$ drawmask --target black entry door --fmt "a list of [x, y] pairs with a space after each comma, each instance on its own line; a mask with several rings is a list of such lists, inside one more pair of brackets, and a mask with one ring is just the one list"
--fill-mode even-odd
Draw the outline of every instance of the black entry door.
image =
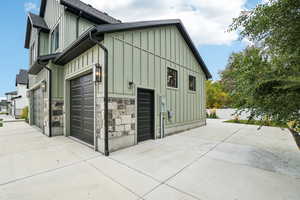
[[71, 81], [70, 102], [70, 126], [71, 130], [70, 135], [79, 139], [89, 144], [94, 145], [94, 90], [92, 74], [90, 74], [77, 78]]
[[137, 100], [137, 136], [138, 142], [144, 141], [150, 139], [154, 139], [154, 93], [152, 90], [142, 89], [138, 89]]

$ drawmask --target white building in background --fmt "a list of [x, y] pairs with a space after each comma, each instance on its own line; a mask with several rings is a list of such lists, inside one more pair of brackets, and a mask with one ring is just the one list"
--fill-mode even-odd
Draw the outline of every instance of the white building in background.
[[13, 92], [9, 92], [5, 93], [6, 97], [7, 105], [7, 111], [8, 115], [14, 116], [13, 115], [13, 101], [12, 99], [17, 96], [17, 91], [11, 91]]
[[20, 118], [22, 113], [22, 110], [29, 105], [29, 101], [27, 97], [28, 81], [28, 74], [27, 70], [20, 69], [19, 74], [16, 75], [16, 91], [7, 93], [6, 92], [7, 102], [9, 102], [8, 111], [8, 113], [12, 116], [16, 118]]

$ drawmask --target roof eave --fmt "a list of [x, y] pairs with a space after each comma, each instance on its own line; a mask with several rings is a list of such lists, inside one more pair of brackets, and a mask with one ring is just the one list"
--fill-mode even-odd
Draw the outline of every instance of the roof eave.
[[50, 60], [54, 60], [62, 53], [57, 53], [53, 54], [50, 54], [42, 56], [39, 56], [35, 62], [30, 68], [28, 72], [28, 74], [35, 75], [39, 73], [43, 68], [43, 66], [39, 63], [42, 62], [49, 62]]
[[89, 30], [78, 39], [75, 41], [58, 56], [53, 62], [56, 64], [60, 65], [64, 65], [82, 53], [94, 46], [95, 44], [94, 42], [90, 40], [89, 35], [90, 32], [94, 33], [96, 30], [97, 29], [93, 28]]
[[164, 20], [144, 22], [128, 23], [113, 24], [105, 25], [100, 25], [90, 30], [85, 34], [80, 38], [73, 43], [59, 56], [54, 60], [54, 63], [61, 65], [65, 64], [96, 44], [89, 40], [89, 32], [91, 31], [96, 36], [100, 38], [106, 33], [110, 33], [114, 32], [130, 30], [147, 28], [163, 26], [172, 25], [176, 25], [183, 36], [188, 45], [192, 51], [197, 61], [201, 67], [207, 79], [211, 79], [212, 77], [207, 67], [194, 44], [191, 39], [182, 23], [179, 19], [172, 20]]

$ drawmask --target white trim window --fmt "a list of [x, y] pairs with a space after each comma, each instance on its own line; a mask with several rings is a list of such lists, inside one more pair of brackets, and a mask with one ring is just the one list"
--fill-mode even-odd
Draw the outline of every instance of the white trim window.
[[59, 46], [59, 38], [60, 40], [59, 35], [60, 37], [59, 32], [59, 23], [52, 32], [51, 35], [51, 53], [55, 53], [58, 50]]
[[196, 91], [196, 77], [191, 75], [189, 75], [189, 90], [192, 91]]
[[30, 50], [30, 65], [33, 65], [35, 58], [35, 42], [31, 45]]
[[178, 74], [177, 70], [173, 69], [168, 67], [167, 70], [167, 87], [174, 88], [178, 88]]

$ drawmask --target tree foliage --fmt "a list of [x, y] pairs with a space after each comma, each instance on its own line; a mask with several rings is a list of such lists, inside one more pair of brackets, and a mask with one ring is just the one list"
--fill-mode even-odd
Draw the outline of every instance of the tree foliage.
[[210, 80], [206, 82], [206, 98], [207, 108], [223, 108], [229, 106], [230, 102], [230, 98], [228, 94], [228, 93], [225, 92], [220, 82], [214, 82]]
[[225, 88], [234, 99], [234, 104], [240, 111], [246, 109], [251, 111], [251, 116], [260, 117], [268, 117], [275, 121], [282, 122], [296, 121], [299, 126], [300, 122], [300, 0], [271, 0], [267, 3], [259, 5], [252, 10], [242, 12], [238, 18], [234, 19], [233, 24], [230, 26], [230, 30], [236, 30], [240, 31], [241, 38], [246, 38], [253, 42], [255, 47], [250, 47], [239, 53], [232, 54], [226, 69], [221, 74], [222, 82]]

